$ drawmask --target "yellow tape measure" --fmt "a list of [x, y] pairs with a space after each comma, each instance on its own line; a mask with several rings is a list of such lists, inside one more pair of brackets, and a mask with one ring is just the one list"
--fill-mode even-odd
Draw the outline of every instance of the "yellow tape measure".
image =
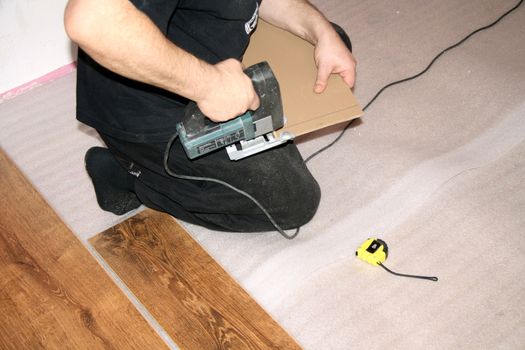
[[385, 242], [379, 239], [369, 238], [360, 246], [356, 252], [356, 256], [362, 260], [370, 264], [375, 265], [379, 265], [385, 261], [388, 255], [388, 248]]
[[356, 256], [363, 261], [375, 266], [379, 265], [387, 271], [395, 275], [399, 276], [415, 278], [424, 279], [434, 281], [438, 281], [437, 277], [422, 276], [416, 275], [410, 275], [397, 273], [392, 271], [386, 267], [383, 263], [387, 259], [388, 255], [388, 246], [383, 240], [375, 238], [369, 238], [358, 248], [356, 252]]

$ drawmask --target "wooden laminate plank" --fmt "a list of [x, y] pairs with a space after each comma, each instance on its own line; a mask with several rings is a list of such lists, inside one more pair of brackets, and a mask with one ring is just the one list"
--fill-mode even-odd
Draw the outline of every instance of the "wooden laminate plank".
[[0, 189], [2, 199], [0, 203], [0, 349], [166, 349], [165, 344], [108, 276], [87, 250], [34, 189], [9, 158], [0, 149]]
[[184, 349], [300, 349], [298, 345], [191, 237], [173, 218], [166, 214], [150, 210], [146, 210], [114, 227], [94, 237], [90, 241], [99, 253], [148, 309], [180, 347]]

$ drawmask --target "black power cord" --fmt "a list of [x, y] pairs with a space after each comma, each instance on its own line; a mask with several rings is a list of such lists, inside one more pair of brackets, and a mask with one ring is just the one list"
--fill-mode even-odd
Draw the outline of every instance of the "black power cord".
[[[431, 61], [423, 70], [416, 74], [390, 83], [382, 87], [375, 95], [365, 106], [362, 111], [364, 111], [387, 89], [393, 86], [416, 79], [426, 73], [443, 54], [461, 45], [474, 35], [495, 25], [508, 15], [514, 11], [520, 6], [521, 6], [524, 0], [520, 0], [516, 5], [491, 23], [475, 30], [456, 43], [443, 50], [431, 60]], [[310, 155], [305, 161], [306, 163], [324, 151], [331, 147], [340, 140], [343, 135], [347, 130], [355, 121], [356, 119], [349, 122], [332, 142]]]
[[438, 278], [436, 277], [416, 275], [404, 274], [395, 272], [386, 267], [383, 263], [379, 263], [379, 267], [380, 266], [384, 269], [390, 273], [395, 275], [398, 276], [413, 278], [429, 280], [434, 281], [438, 281]]
[[174, 142], [178, 137], [178, 133], [175, 133], [171, 138], [167, 144], [164, 154], [164, 168], [167, 173], [171, 176], [177, 178], [187, 180], [212, 182], [220, 184], [227, 187], [251, 200], [254, 204], [258, 206], [260, 210], [264, 213], [272, 224], [281, 235], [285, 238], [290, 240], [296, 237], [300, 231], [300, 227], [296, 228], [295, 232], [291, 234], [286, 233], [278, 224], [260, 202], [252, 196], [246, 192], [237, 188], [234, 186], [224, 181], [218, 179], [206, 177], [202, 177], [178, 174], [174, 172], [170, 169], [168, 164], [169, 158], [169, 154]]
[[[177, 174], [170, 169], [168, 163], [170, 151], [174, 142], [178, 138], [177, 132], [169, 141], [164, 152], [164, 168], [169, 175], [176, 178], [195, 181], [207, 181], [217, 183], [227, 187], [251, 200], [267, 216], [269, 220], [279, 233], [285, 238], [290, 240], [296, 237], [300, 231], [300, 227], [296, 228], [295, 232], [291, 234], [287, 234], [278, 224], [267, 210], [252, 196], [246, 192], [239, 189], [224, 181], [217, 179], [205, 177], [199, 177]], [[443, 50], [431, 60], [431, 62], [420, 72], [412, 76], [399, 80], [393, 82], [386, 85], [378, 91], [374, 97], [363, 107], [363, 112], [387, 89], [391, 87], [417, 78], [426, 73], [439, 58], [448, 51], [461, 45], [471, 37], [477, 33], [492, 27], [508, 15], [517, 9], [522, 4], [524, 0], [520, 0], [515, 6], [506, 12], [493, 22], [472, 32], [456, 43]], [[355, 120], [351, 120], [344, 128], [336, 138], [332, 142], [310, 155], [304, 162], [306, 163], [339, 141], [348, 128], [352, 125]], [[398, 274], [390, 270], [381, 264], [381, 266], [391, 273], [407, 277], [424, 278], [426, 277]], [[435, 277], [425, 278], [428, 279], [434, 279]]]

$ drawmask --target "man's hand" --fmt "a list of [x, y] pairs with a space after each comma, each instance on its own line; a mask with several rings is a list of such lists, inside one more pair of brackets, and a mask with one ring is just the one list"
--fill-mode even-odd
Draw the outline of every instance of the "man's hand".
[[325, 30], [322, 36], [320, 36], [315, 47], [314, 54], [314, 58], [318, 69], [317, 78], [314, 87], [314, 92], [318, 93], [322, 93], [326, 88], [328, 80], [331, 74], [339, 74], [346, 84], [351, 88], [355, 85], [356, 60], [336, 32], [331, 28]]
[[198, 106], [205, 116], [216, 122], [223, 122], [238, 116], [244, 113], [248, 110], [256, 110], [259, 106], [260, 102], [256, 92], [250, 79], [243, 71], [242, 63], [234, 59], [228, 59], [213, 66], [213, 68], [207, 82], [196, 100]]
[[318, 71], [317, 78], [314, 86], [314, 90], [317, 94], [323, 92], [326, 88], [328, 79], [331, 74], [339, 74], [349, 87], [353, 87], [355, 80], [355, 73], [356, 61], [331, 24], [322, 13], [317, 10], [308, 0], [265, 0], [261, 3], [260, 10], [260, 17], [270, 23], [286, 30], [306, 40], [315, 46], [314, 56]]

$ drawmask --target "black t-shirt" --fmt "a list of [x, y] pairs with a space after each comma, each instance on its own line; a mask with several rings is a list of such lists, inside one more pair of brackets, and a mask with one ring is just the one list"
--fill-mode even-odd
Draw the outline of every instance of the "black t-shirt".
[[[101, 132], [123, 140], [135, 142], [165, 142], [175, 133], [175, 124], [181, 120], [186, 105], [188, 101], [180, 96], [155, 87], [125, 78], [110, 71], [101, 66], [79, 48], [77, 72], [77, 119]], [[212, 65], [228, 58], [241, 59], [249, 41], [250, 34], [256, 24], [260, 0], [130, 0], [136, 7], [147, 15], [173, 43]]]

